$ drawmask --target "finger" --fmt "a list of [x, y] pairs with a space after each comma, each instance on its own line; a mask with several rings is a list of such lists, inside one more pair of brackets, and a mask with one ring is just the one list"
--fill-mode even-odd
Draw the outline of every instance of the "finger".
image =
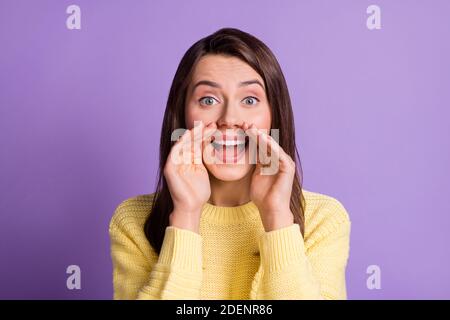
[[209, 124], [204, 128], [202, 139], [202, 150], [214, 140], [214, 136], [217, 130], [217, 127], [215, 122], [213, 122]]
[[275, 167], [277, 166], [273, 166], [273, 162], [280, 163], [280, 169], [285, 172], [290, 173], [295, 173], [295, 163], [292, 159], [283, 149], [274, 138], [269, 135], [265, 133], [261, 133], [260, 138], [268, 145], [270, 152], [270, 161], [271, 169], [266, 171], [277, 170], [279, 169]]
[[276, 141], [271, 140], [269, 135], [263, 131], [259, 130], [259, 137], [258, 135], [260, 141], [258, 145], [258, 149], [259, 153], [258, 154], [261, 160], [260, 161], [262, 165], [260, 169], [260, 175], [274, 175], [279, 172], [280, 164], [280, 158], [279, 145], [274, 142]]
[[193, 132], [193, 137], [196, 138], [200, 138], [203, 133], [204, 128], [205, 126], [202, 120], [198, 121], [197, 120], [194, 122], [195, 124], [192, 130]]
[[291, 157], [287, 154], [275, 139], [271, 136], [267, 134], [263, 134], [262, 137], [268, 144], [271, 150], [272, 150], [277, 153], [280, 159], [281, 160], [288, 163], [293, 161]]
[[211, 122], [207, 127], [205, 127], [203, 138], [202, 149], [202, 159], [205, 164], [214, 164], [215, 162], [215, 150], [213, 146], [212, 145], [212, 141], [216, 138], [220, 138], [220, 131], [217, 130], [217, 126], [215, 122]]
[[260, 150], [266, 151], [264, 155], [266, 158], [265, 160], [273, 155], [275, 156], [279, 156], [280, 151], [279, 150], [280, 148], [278, 144], [263, 130], [260, 129], [258, 130], [259, 134], [259, 142], [260, 140], [259, 146], [261, 146]]
[[272, 137], [268, 134], [264, 132], [260, 132], [260, 138], [263, 143], [267, 144], [270, 155], [268, 156], [272, 156], [272, 154], [276, 157], [277, 157], [282, 161], [286, 163], [290, 163], [292, 161], [291, 157], [287, 154], [274, 138]]
[[[258, 159], [253, 163], [266, 165], [270, 164], [270, 168], [265, 171], [274, 173], [267, 173], [272, 174], [278, 172], [278, 163], [281, 162], [283, 167], [289, 168], [295, 170], [295, 163], [292, 159], [272, 137], [267, 133], [263, 130], [259, 129], [252, 123], [246, 131], [246, 133], [253, 142], [249, 144], [250, 156], [255, 158], [256, 152], [254, 147], [252, 151], [252, 145], [254, 146], [256, 144], [258, 151]], [[263, 169], [268, 169], [263, 166], [262, 170]]]
[[196, 124], [193, 130], [193, 139], [191, 147], [191, 154], [190, 161], [193, 161], [194, 164], [201, 164], [202, 160], [202, 140], [204, 129], [204, 125], [202, 121], [196, 121]]
[[246, 132], [252, 142], [249, 146], [256, 146], [257, 150], [253, 147], [250, 148], [251, 154], [255, 156], [257, 151], [258, 155], [257, 160], [256, 158], [256, 163], [260, 163], [267, 166], [270, 162], [270, 147], [268, 143], [267, 138], [263, 137], [264, 130], [258, 129], [253, 123]]
[[180, 145], [177, 147], [178, 151], [177, 151], [180, 156], [181, 160], [180, 164], [190, 165], [190, 164], [194, 163], [195, 153], [201, 153], [197, 151], [198, 147], [196, 147], [196, 143], [201, 137], [203, 127], [203, 123], [200, 121], [195, 121], [195, 126], [191, 129], [186, 130], [185, 134], [184, 134], [179, 142]]
[[255, 125], [251, 124], [245, 131], [246, 134], [249, 138], [248, 148], [249, 152], [249, 164], [257, 164], [258, 162], [257, 156], [258, 148], [258, 131]]
[[177, 140], [173, 146], [172, 149], [173, 150], [181, 149], [186, 142], [186, 141], [190, 139], [191, 134], [191, 130], [187, 129], [180, 129], [185, 131], [184, 132], [184, 133], [179, 136]]
[[214, 135], [217, 130], [217, 127], [216, 122], [211, 122], [211, 123], [207, 125], [204, 129], [203, 134], [203, 141], [206, 142], [207, 142], [214, 139]]
[[183, 159], [182, 158], [183, 150], [187, 141], [189, 141], [191, 136], [191, 131], [189, 130], [185, 130], [184, 132], [178, 139], [175, 143], [171, 150], [170, 154], [170, 158], [173, 162], [172, 163], [177, 165], [182, 163]]
[[[281, 147], [262, 129], [258, 129], [252, 124], [247, 132], [252, 142], [249, 147], [250, 147], [250, 155], [254, 160], [257, 152], [258, 157], [254, 163], [258, 164], [257, 165], [256, 172], [262, 172], [259, 174], [267, 175], [271, 175], [275, 174], [279, 171], [280, 155], [280, 151]], [[251, 146], [256, 144], [256, 148]]]

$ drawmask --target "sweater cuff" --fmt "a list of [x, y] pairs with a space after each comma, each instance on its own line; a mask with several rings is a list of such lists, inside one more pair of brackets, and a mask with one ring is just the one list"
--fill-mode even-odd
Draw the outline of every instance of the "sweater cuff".
[[267, 271], [272, 272], [281, 271], [286, 267], [292, 265], [297, 265], [305, 259], [304, 242], [299, 225], [294, 223], [290, 226], [267, 232], [264, 232], [259, 239], [259, 244], [261, 260], [262, 265]]
[[202, 271], [202, 237], [198, 234], [192, 231], [171, 226], [167, 226], [165, 232], [164, 240], [161, 249], [159, 259], [159, 263], [180, 268], [187, 271], [197, 272]]

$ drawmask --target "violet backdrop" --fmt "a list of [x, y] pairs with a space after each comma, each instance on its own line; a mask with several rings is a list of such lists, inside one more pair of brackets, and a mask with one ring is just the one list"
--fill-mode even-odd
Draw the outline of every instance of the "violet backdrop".
[[[347, 274], [348, 299], [450, 298], [450, 202], [448, 194], [450, 187], [450, 1], [367, 1], [363, 0], [317, 1], [207, 1], [43, 0], [39, 1], [1, 0], [0, 8], [0, 298], [110, 299], [112, 295], [112, 270], [107, 226], [115, 207], [127, 197], [153, 192], [156, 177], [160, 129], [169, 87], [180, 58], [192, 43], [222, 27], [235, 27], [254, 34], [273, 50], [284, 70], [294, 107], [298, 145], [303, 167], [305, 189], [334, 196], [344, 204], [352, 221], [351, 248]], [[81, 290], [67, 290], [66, 285], [66, 267], [72, 263], [81, 267]], [[68, 30], [66, 9], [71, 3], [81, 7], [81, 30]], [[381, 30], [368, 30], [366, 9], [371, 3], [381, 7]], [[369, 290], [366, 285], [368, 265], [378, 265], [381, 269], [381, 290]]]

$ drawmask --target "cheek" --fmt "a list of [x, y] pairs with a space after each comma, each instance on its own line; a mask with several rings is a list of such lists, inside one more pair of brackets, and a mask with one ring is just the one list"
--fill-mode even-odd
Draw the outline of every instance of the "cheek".
[[270, 129], [271, 123], [271, 116], [270, 109], [268, 108], [261, 112], [260, 110], [256, 112], [250, 116], [246, 119], [246, 122], [251, 123], [253, 123], [257, 128], [264, 129]]
[[217, 121], [218, 117], [213, 110], [203, 110], [197, 107], [189, 106], [187, 106], [185, 110], [185, 119], [187, 128], [190, 129], [194, 127], [194, 121], [201, 121], [206, 125], [210, 123], [211, 122]]
[[203, 121], [204, 124], [211, 122], [210, 118], [212, 117], [206, 112], [202, 112], [197, 109], [188, 107], [187, 106], [185, 114], [186, 120], [186, 128], [190, 129], [194, 127], [194, 121]]

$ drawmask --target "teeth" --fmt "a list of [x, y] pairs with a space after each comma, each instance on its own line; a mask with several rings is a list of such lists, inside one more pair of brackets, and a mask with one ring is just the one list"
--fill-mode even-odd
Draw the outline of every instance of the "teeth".
[[238, 141], [230, 140], [227, 140], [223, 141], [213, 141], [214, 144], [222, 146], [230, 146], [241, 145], [245, 144], [245, 141]]

